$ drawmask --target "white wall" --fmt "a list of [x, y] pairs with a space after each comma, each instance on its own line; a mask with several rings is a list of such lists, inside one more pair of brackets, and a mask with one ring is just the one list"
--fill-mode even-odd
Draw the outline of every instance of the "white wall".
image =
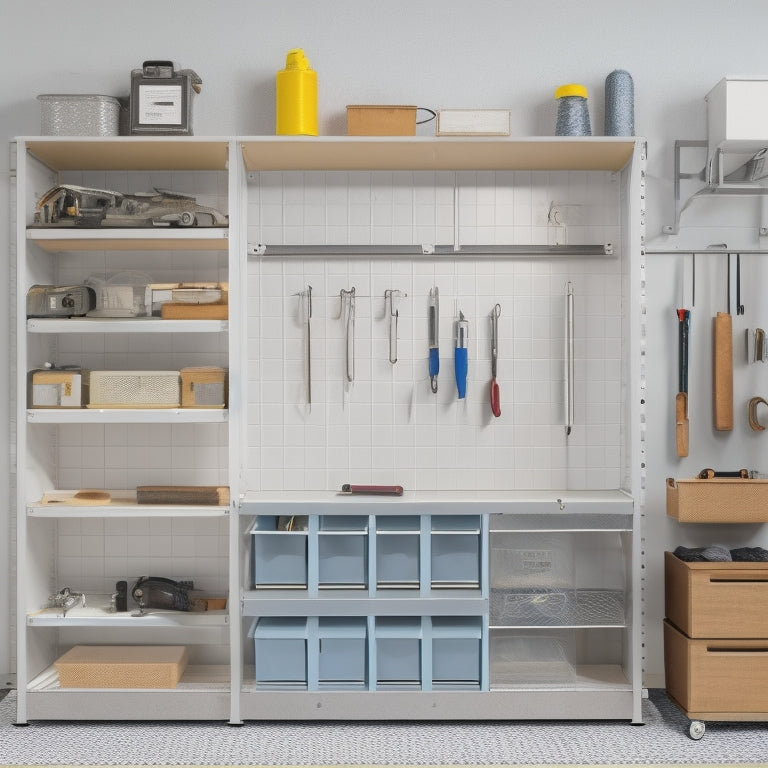
[[[274, 130], [274, 75], [289, 48], [303, 45], [320, 79], [320, 133], [344, 133], [346, 103], [409, 103], [433, 107], [509, 107], [515, 135], [552, 134], [554, 123], [554, 87], [566, 82], [581, 82], [589, 88], [593, 131], [602, 134], [604, 77], [615, 67], [632, 72], [636, 91], [636, 134], [648, 137], [647, 232], [651, 241], [672, 218], [672, 155], [674, 139], [706, 137], [705, 94], [725, 75], [766, 77], [763, 27], [767, 14], [764, 0], [692, 0], [632, 2], [555, 0], [542, 4], [509, 0], [433, 0], [249, 2], [245, 0], [145, 0], [128, 4], [114, 0], [83, 0], [64, 10], [36, 0], [4, 1], [0, 61], [5, 76], [0, 94], [0, 139], [39, 133], [40, 108], [35, 96], [41, 93], [96, 93], [123, 95], [129, 91], [130, 71], [147, 58], [169, 58], [201, 75], [204, 89], [195, 102], [194, 126], [197, 135], [268, 134]], [[646, 680], [659, 685], [663, 669], [660, 626], [663, 610], [661, 552], [680, 543], [761, 536], [760, 529], [689, 531], [664, 517], [664, 477], [689, 475], [705, 465], [762, 468], [766, 447], [742, 424], [729, 436], [712, 434], [704, 387], [692, 395], [692, 448], [689, 460], [677, 461], [670, 429], [677, 349], [674, 313], [679, 261], [651, 255], [649, 269], [648, 509], [646, 536]], [[0, 511], [0, 617], [9, 613], [9, 514], [4, 504]], [[702, 257], [698, 264], [696, 317], [709, 317], [718, 300], [713, 269]], [[709, 229], [682, 233], [696, 247], [728, 239], [719, 231], [718, 208], [687, 213], [686, 226], [707, 214]], [[759, 326], [760, 293], [753, 288], [745, 298], [748, 314], [737, 322]], [[692, 356], [691, 382], [710, 380], [706, 349]], [[1, 152], [0, 209], [9, 205], [8, 152]], [[752, 366], [736, 394], [764, 394]], [[0, 630], [0, 676], [10, 667], [10, 639]], [[0, 217], [0, 251], [5, 262], [9, 228], [6, 216]], [[8, 338], [8, 317], [0, 315], [0, 341]], [[0, 465], [7, 466], [8, 441], [0, 441]], [[754, 230], [750, 215], [739, 235], [749, 239]], [[8, 381], [1, 377], [0, 401], [8, 402]], [[748, 284], [761, 267], [750, 261]], [[1, 413], [3, 431], [7, 432], [8, 414]], [[693, 344], [703, 345], [703, 334], [696, 335]]]

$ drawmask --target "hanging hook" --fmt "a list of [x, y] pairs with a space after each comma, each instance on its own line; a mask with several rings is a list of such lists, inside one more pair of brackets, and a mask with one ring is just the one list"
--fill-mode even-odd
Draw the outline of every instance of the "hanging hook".
[[389, 362], [395, 364], [398, 358], [397, 351], [397, 332], [399, 315], [399, 311], [395, 306], [395, 300], [403, 296], [407, 296], [407, 294], [397, 289], [386, 289], [384, 293], [385, 299], [385, 312], [387, 300], [389, 303], [389, 316], [390, 320], [389, 331]]

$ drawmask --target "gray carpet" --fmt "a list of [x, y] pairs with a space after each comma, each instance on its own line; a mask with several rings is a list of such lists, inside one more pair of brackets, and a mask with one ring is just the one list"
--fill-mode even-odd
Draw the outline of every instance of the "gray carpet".
[[237, 728], [221, 722], [188, 723], [136, 722], [90, 723], [35, 722], [27, 727], [14, 727], [16, 696], [14, 691], [0, 702], [0, 762], [7, 765], [55, 765], [59, 764], [104, 765], [211, 765], [468, 764], [490, 765], [541, 764], [628, 764], [759, 763], [768, 760], [768, 723], [709, 723], [702, 741], [692, 741], [687, 734], [689, 721], [661, 690], [652, 690], [649, 699], [643, 702], [644, 726], [632, 726], [624, 722], [455, 722], [445, 723], [249, 722]]

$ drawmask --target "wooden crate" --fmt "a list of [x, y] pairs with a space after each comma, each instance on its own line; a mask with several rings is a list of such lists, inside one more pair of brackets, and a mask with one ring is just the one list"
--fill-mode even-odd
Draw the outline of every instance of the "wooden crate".
[[685, 562], [670, 552], [665, 552], [665, 616], [690, 638], [768, 638], [768, 563], [716, 562]]
[[60, 688], [175, 688], [188, 664], [188, 654], [185, 646], [117, 645], [76, 645], [54, 663], [59, 674]]
[[768, 480], [762, 479], [727, 478], [693, 479], [681, 479], [667, 478], [666, 495], [666, 503], [667, 515], [681, 522], [708, 523], [745, 523], [768, 522]]

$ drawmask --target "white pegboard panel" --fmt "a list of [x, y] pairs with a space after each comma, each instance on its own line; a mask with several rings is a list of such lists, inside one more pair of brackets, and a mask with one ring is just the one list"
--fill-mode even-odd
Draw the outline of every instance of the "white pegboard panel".
[[[526, 257], [504, 259], [460, 258], [281, 257], [248, 262], [248, 418], [247, 487], [260, 490], [333, 489], [348, 481], [402, 484], [413, 489], [615, 488], [621, 482], [622, 394], [623, 261], [620, 246], [613, 255], [602, 259]], [[572, 223], [567, 225], [568, 243], [621, 242], [618, 183], [612, 173], [451, 173], [434, 174], [260, 173], [251, 178], [249, 243], [379, 245], [420, 242], [453, 243], [455, 220], [462, 244], [549, 244], [548, 212], [553, 199], [569, 201]], [[576, 294], [576, 427], [567, 441], [563, 427], [564, 289], [571, 280]], [[440, 331], [441, 366], [438, 395], [430, 392], [427, 363], [427, 294], [434, 285], [439, 286], [441, 301]], [[453, 319], [459, 308], [470, 322], [468, 398], [457, 400], [453, 368]], [[344, 327], [340, 317], [340, 290], [356, 290], [355, 382], [344, 384]], [[501, 388], [502, 416], [494, 420], [487, 401], [490, 376], [490, 311], [500, 303], [498, 377]], [[399, 303], [397, 364], [389, 363], [389, 321], [385, 314], [384, 291], [390, 288], [408, 294]], [[298, 294], [313, 286], [311, 333], [312, 405], [306, 403], [306, 325], [300, 314]]]

